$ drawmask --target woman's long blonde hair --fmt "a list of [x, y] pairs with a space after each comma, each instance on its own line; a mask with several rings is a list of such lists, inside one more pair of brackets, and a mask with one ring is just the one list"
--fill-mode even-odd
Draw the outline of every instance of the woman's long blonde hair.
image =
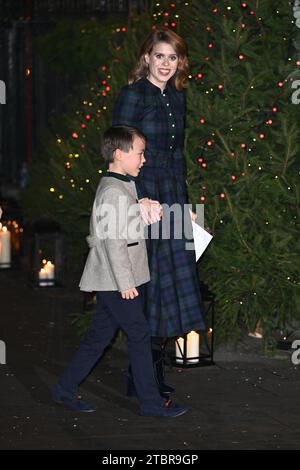
[[164, 42], [172, 46], [178, 56], [178, 67], [176, 72], [170, 80], [173, 83], [177, 90], [181, 90], [187, 86], [189, 67], [187, 55], [187, 49], [183, 39], [173, 31], [166, 28], [159, 28], [159, 29], [152, 31], [145, 39], [141, 46], [140, 51], [139, 58], [129, 77], [129, 84], [137, 82], [140, 78], [146, 78], [149, 72], [148, 65], [145, 60], [145, 54], [150, 54], [154, 46], [155, 45], [160, 42]]

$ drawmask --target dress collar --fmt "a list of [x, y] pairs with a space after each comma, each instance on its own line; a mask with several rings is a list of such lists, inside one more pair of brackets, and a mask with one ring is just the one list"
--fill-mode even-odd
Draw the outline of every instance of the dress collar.
[[166, 86], [163, 92], [162, 91], [159, 87], [155, 85], [149, 80], [145, 77], [140, 80], [143, 80], [146, 85], [147, 86], [155, 92], [161, 94], [168, 92], [168, 88], [169, 89], [171, 85], [167, 82]]
[[106, 171], [103, 176], [109, 177], [113, 177], [126, 182], [130, 182], [131, 181], [131, 177], [127, 175], [125, 175], [118, 173], [107, 170]]

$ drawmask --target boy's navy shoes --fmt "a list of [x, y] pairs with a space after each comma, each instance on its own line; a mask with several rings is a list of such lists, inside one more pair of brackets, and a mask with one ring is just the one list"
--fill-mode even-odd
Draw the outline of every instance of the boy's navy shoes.
[[92, 405], [81, 399], [79, 400], [75, 394], [74, 396], [65, 390], [58, 384], [53, 387], [52, 393], [52, 397], [54, 402], [65, 405], [71, 409], [75, 411], [86, 412], [96, 412], [96, 406]]
[[189, 408], [181, 405], [177, 405], [173, 403], [170, 400], [160, 405], [145, 405], [141, 406], [140, 413], [141, 416], [164, 417], [168, 417], [172, 418], [180, 416], [186, 413]]

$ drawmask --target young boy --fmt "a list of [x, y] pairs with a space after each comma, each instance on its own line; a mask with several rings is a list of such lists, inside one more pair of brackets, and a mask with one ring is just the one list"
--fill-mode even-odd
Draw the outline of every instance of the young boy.
[[108, 165], [109, 170], [102, 177], [96, 193], [90, 223], [90, 234], [87, 238], [90, 250], [80, 283], [81, 291], [97, 291], [97, 305], [93, 323], [87, 335], [57, 384], [53, 390], [53, 401], [64, 404], [77, 411], [92, 412], [97, 409], [83, 400], [77, 399], [78, 386], [86, 377], [111, 341], [117, 329], [122, 328], [127, 335], [130, 362], [135, 386], [142, 416], [152, 416], [175, 417], [185, 413], [188, 408], [164, 401], [160, 396], [154, 376], [149, 332], [147, 323], [143, 313], [141, 297], [143, 285], [150, 280], [145, 240], [139, 230], [143, 224], [137, 202], [137, 195], [134, 181], [131, 177], [136, 177], [144, 163], [145, 137], [141, 132], [134, 128], [126, 126], [113, 126], [104, 133], [102, 149], [102, 155]]

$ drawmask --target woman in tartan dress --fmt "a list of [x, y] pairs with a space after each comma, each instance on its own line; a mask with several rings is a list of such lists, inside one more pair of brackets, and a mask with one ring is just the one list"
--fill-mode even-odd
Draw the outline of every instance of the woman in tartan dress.
[[[166, 28], [161, 28], [150, 33], [142, 44], [139, 58], [128, 85], [122, 88], [116, 100], [113, 112], [113, 125], [129, 125], [139, 129], [148, 137], [145, 154], [146, 161], [136, 182], [140, 202], [147, 204], [152, 199], [171, 206], [176, 203], [182, 206], [188, 203], [186, 185], [186, 167], [183, 153], [184, 139], [185, 104], [184, 89], [188, 75], [188, 64], [185, 44], [181, 37]], [[153, 354], [155, 369], [162, 393], [169, 393], [175, 390], [163, 383], [162, 354], [166, 338], [182, 335], [193, 330], [204, 329], [204, 323], [202, 314], [200, 290], [196, 267], [194, 251], [186, 250], [187, 238], [176, 239], [172, 236], [168, 239], [148, 239], [148, 255], [151, 280], [146, 286], [145, 299], [145, 313], [153, 340]]]

